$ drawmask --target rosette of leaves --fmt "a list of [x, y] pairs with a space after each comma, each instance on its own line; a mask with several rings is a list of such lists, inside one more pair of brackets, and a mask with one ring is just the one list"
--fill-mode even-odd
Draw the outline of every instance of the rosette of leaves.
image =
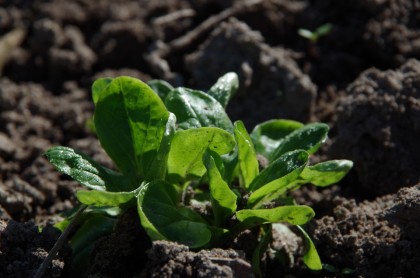
[[[179, 242], [196, 249], [221, 245], [246, 229], [261, 226], [264, 232], [255, 254], [254, 264], [258, 265], [260, 256], [266, 248], [270, 232], [270, 223], [283, 222], [298, 226], [303, 225], [315, 216], [314, 211], [308, 206], [292, 204], [287, 193], [306, 183], [323, 186], [338, 182], [351, 168], [351, 162], [344, 160], [335, 160], [312, 165], [307, 164], [309, 155], [315, 152], [327, 136], [328, 126], [318, 123], [306, 125], [289, 120], [274, 120], [259, 124], [250, 135], [241, 121], [232, 124], [224, 109], [237, 88], [238, 80], [236, 74], [228, 73], [220, 78], [208, 92], [182, 88], [174, 88], [164, 81], [154, 80], [147, 84], [131, 77], [103, 78], [95, 81], [92, 88], [95, 107], [94, 124], [100, 143], [115, 164], [117, 170], [111, 170], [99, 164], [81, 152], [65, 147], [53, 147], [45, 155], [58, 170], [68, 175], [89, 189], [76, 192], [76, 196], [81, 203], [92, 208], [100, 209], [114, 207], [124, 209], [131, 206], [137, 206], [141, 224], [152, 240], [164, 239]], [[321, 263], [309, 236], [302, 230], [308, 247], [303, 260], [310, 269], [321, 269]], [[211, 211], [205, 214], [191, 207], [191, 203], [211, 203]], [[260, 171], [256, 153], [266, 157], [269, 163], [266, 168]], [[189, 201], [185, 200], [187, 188], [193, 188], [196, 194]], [[78, 242], [83, 241], [83, 236], [79, 232]]]
[[[199, 118], [200, 111], [220, 111], [220, 105], [225, 108], [235, 85], [228, 86], [234, 80], [231, 75], [222, 77], [208, 93], [182, 89], [168, 90], [162, 93], [166, 106], [182, 120], [178, 128], [186, 130], [175, 135], [172, 147], [184, 153], [196, 153], [194, 165], [200, 164], [199, 169], [192, 167], [193, 163], [177, 163], [168, 159], [169, 175], [177, 178], [147, 184], [140, 192], [138, 200], [138, 208], [142, 224], [152, 239], [165, 239], [177, 241], [196, 249], [217, 245], [232, 239], [241, 231], [257, 226], [265, 227], [269, 223], [285, 222], [299, 227], [306, 242], [306, 250], [303, 260], [310, 269], [319, 270], [322, 266], [314, 245], [308, 235], [300, 225], [307, 223], [315, 214], [310, 207], [292, 204], [287, 193], [307, 183], [322, 187], [336, 183], [352, 168], [352, 162], [347, 160], [333, 160], [309, 166], [308, 157], [317, 151], [320, 146], [327, 138], [328, 126], [321, 123], [303, 124], [295, 121], [287, 120], [271, 120], [256, 126], [250, 136], [241, 121], [230, 124], [224, 113], [217, 114], [204, 120]], [[215, 149], [202, 147], [200, 152], [191, 151], [204, 144], [190, 136], [196, 132], [192, 128], [202, 127], [207, 125], [218, 126], [231, 134], [224, 138], [226, 145], [225, 154], [217, 153]], [[203, 216], [180, 200], [188, 184], [198, 184], [196, 191], [202, 190], [199, 185], [205, 184], [208, 188], [207, 192], [196, 194], [197, 200], [193, 198], [189, 203], [203, 203], [203, 199], [211, 203], [211, 212]], [[260, 172], [257, 154], [266, 157], [268, 161], [267, 167]], [[265, 244], [262, 238], [260, 247], [255, 255], [257, 262]], [[191, 112], [184, 115], [179, 113], [186, 108]], [[222, 88], [219, 94], [213, 92], [214, 88]], [[238, 204], [242, 204], [246, 198], [245, 207], [238, 208]], [[184, 181], [178, 185], [172, 181]], [[227, 92], [222, 99], [223, 92]]]
[[[92, 96], [95, 107], [93, 125], [102, 146], [113, 161], [117, 170], [107, 168], [96, 162], [85, 154], [67, 147], [57, 146], [46, 151], [45, 156], [57, 169], [85, 186], [89, 190], [80, 190], [76, 192], [77, 199], [85, 206], [89, 206], [89, 213], [85, 213], [80, 224], [79, 232], [71, 240], [74, 257], [87, 254], [96, 239], [112, 230], [112, 220], [107, 212], [112, 207], [124, 209], [135, 205], [141, 188], [151, 182], [164, 181], [170, 176], [175, 180], [181, 176], [177, 171], [181, 169], [189, 176], [200, 176], [206, 171], [201, 158], [203, 152], [208, 148], [219, 154], [223, 154], [233, 148], [234, 143], [228, 130], [232, 131], [232, 124], [223, 107], [217, 100], [206, 93], [185, 88], [172, 88], [167, 82], [152, 79], [148, 84], [131, 77], [119, 77], [117, 78], [102, 78], [95, 81], [92, 87]], [[208, 92], [221, 101], [227, 95], [220, 92], [233, 93], [238, 84], [236, 74], [227, 74]], [[63, 231], [72, 219], [71, 213], [69, 218], [56, 226]], [[194, 149], [188, 147], [190, 141], [196, 143]], [[96, 227], [103, 227], [98, 229], [91, 229], [94, 222]], [[204, 112], [208, 107], [214, 107], [209, 112]], [[84, 261], [79, 257], [76, 261]], [[114, 210], [111, 216], [116, 216]]]

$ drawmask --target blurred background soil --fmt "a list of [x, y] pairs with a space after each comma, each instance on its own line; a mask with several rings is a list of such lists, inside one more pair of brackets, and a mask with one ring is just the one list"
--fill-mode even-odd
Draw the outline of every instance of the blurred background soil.
[[[57, 172], [41, 154], [51, 146], [62, 145], [79, 149], [103, 164], [113, 167], [88, 126], [93, 110], [89, 87], [97, 77], [128, 75], [145, 81], [157, 78], [166, 80], [175, 86], [183, 86], [206, 90], [224, 73], [233, 71], [239, 74], [240, 89], [227, 108], [232, 120], [243, 119], [249, 131], [259, 122], [275, 118], [289, 118], [305, 122], [322, 121], [331, 125], [330, 137], [317, 160], [343, 158], [354, 160], [354, 168], [340, 184], [323, 190], [306, 187], [294, 194], [298, 202], [313, 206], [318, 215], [309, 227], [323, 261], [336, 267], [336, 272], [309, 273], [302, 270], [297, 262], [294, 271], [268, 262], [266, 274], [288, 273], [297, 277], [318, 276], [343, 276], [342, 269], [351, 268], [357, 277], [418, 277], [420, 270], [420, 244], [418, 219], [420, 215], [420, 80], [420, 2], [416, 0], [295, 1], [289, 0], [162, 0], [152, 1], [142, 0], [12, 1], [0, 0], [0, 271], [3, 277], [26, 277], [31, 274], [52, 246], [42, 238], [55, 239], [57, 235], [47, 229], [38, 235], [35, 224], [53, 223], [60, 219], [60, 213], [76, 205], [74, 193], [80, 186]], [[219, 267], [193, 256], [213, 256], [217, 253], [195, 255], [174, 244], [170, 246], [185, 251], [186, 259], [177, 259], [177, 263], [201, 261], [200, 267], [208, 266], [223, 277], [239, 276], [234, 264], [246, 263], [240, 255], [228, 252], [224, 256], [235, 262]], [[300, 28], [313, 30], [325, 23], [332, 23], [332, 31], [313, 43], [297, 34]], [[171, 269], [166, 261], [153, 262], [166, 247], [159, 242], [149, 253], [149, 271]], [[115, 257], [116, 263], [112, 273], [122, 273], [117, 269], [133, 269], [133, 261]], [[50, 272], [50, 276], [60, 276], [65, 264], [65, 251]], [[106, 274], [106, 270], [102, 271], [93, 259], [92, 272]], [[185, 276], [177, 264], [173, 269]], [[168, 254], [167, 262], [175, 259]], [[145, 246], [140, 243], [129, 246]], [[142, 272], [138, 269], [130, 274]]]

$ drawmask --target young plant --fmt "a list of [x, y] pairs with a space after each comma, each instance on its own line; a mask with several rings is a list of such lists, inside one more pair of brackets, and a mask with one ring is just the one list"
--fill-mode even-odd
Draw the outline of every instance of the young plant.
[[[152, 240], [164, 239], [179, 242], [196, 249], [222, 245], [247, 229], [260, 226], [264, 234], [253, 259], [256, 265], [265, 249], [271, 232], [270, 223], [284, 222], [300, 227], [314, 217], [314, 211], [308, 206], [292, 204], [287, 193], [306, 183], [323, 186], [338, 182], [351, 168], [352, 162], [344, 160], [336, 160], [312, 165], [308, 163], [309, 155], [315, 152], [327, 137], [328, 125], [317, 123], [306, 125], [293, 121], [283, 120], [269, 121], [256, 126], [250, 136], [242, 122], [238, 121], [233, 124], [225, 112], [225, 107], [237, 88], [237, 74], [229, 73], [220, 78], [208, 92], [181, 88], [172, 88], [168, 83], [156, 80], [149, 82], [150, 86], [136, 79], [128, 77], [105, 78], [94, 81], [92, 97], [95, 105], [94, 126], [102, 146], [114, 162], [118, 171], [111, 170], [97, 163], [84, 154], [66, 147], [55, 147], [48, 150], [45, 155], [56, 168], [91, 189], [76, 192], [79, 202], [91, 208], [110, 207], [126, 208], [136, 205], [142, 226]], [[314, 246], [306, 232], [302, 229], [308, 248], [303, 260], [310, 269], [321, 269], [321, 264]], [[256, 153], [267, 158], [268, 166], [260, 171]], [[212, 210], [203, 213], [192, 207], [208, 202]], [[77, 242], [85, 242], [82, 233], [78, 233]], [[191, 188], [195, 191], [190, 198], [185, 197]], [[111, 222], [106, 218], [96, 218], [105, 219], [107, 228]]]
[[[256, 127], [252, 134], [259, 151], [269, 157], [269, 165], [260, 172], [254, 145], [242, 122], [235, 122], [233, 138], [225, 137], [226, 141], [236, 141], [237, 165], [239, 184], [229, 184], [224, 177], [224, 167], [222, 157], [211, 149], [207, 149], [203, 154], [203, 163], [207, 171], [201, 171], [202, 180], [207, 180], [212, 213], [203, 217], [181, 202], [181, 193], [177, 193], [177, 185], [166, 182], [149, 183], [139, 192], [138, 207], [142, 225], [153, 240], [166, 239], [180, 242], [195, 248], [202, 248], [222, 244], [247, 229], [272, 223], [283, 222], [298, 226], [307, 242], [307, 250], [303, 261], [312, 269], [321, 269], [321, 264], [314, 245], [307, 234], [300, 226], [308, 222], [316, 213], [308, 206], [288, 204], [288, 191], [298, 189], [302, 184], [311, 183], [318, 186], [326, 186], [340, 180], [352, 166], [352, 162], [345, 160], [335, 160], [308, 166], [309, 155], [315, 152], [326, 138], [328, 126], [318, 123], [306, 125], [291, 121], [277, 120], [264, 123]], [[245, 202], [242, 208], [237, 205]], [[194, 234], [194, 239], [189, 235]]]
[[298, 29], [298, 34], [302, 37], [308, 39], [311, 43], [316, 44], [319, 39], [324, 36], [328, 35], [332, 30], [333, 25], [330, 23], [325, 23], [320, 26], [313, 31], [309, 31], [311, 30], [300, 28], [302, 29]]
[[[67, 147], [57, 146], [46, 151], [45, 156], [59, 171], [68, 175], [91, 190], [78, 190], [75, 195], [82, 205], [82, 209], [89, 205], [89, 209], [103, 214], [103, 208], [116, 207], [124, 209], [136, 205], [136, 199], [143, 184], [153, 181], [162, 181], [167, 178], [168, 168], [173, 177], [179, 171], [189, 175], [200, 175], [203, 170], [200, 154], [198, 164], [195, 157], [209, 147], [222, 154], [227, 144], [233, 145], [233, 141], [226, 141], [225, 137], [230, 136], [227, 131], [210, 126], [221, 126], [229, 131], [232, 125], [221, 104], [215, 99], [202, 92], [181, 88], [173, 89], [168, 83], [161, 81], [151, 81], [149, 86], [139, 80], [127, 77], [97, 79], [92, 87], [92, 96], [95, 107], [93, 126], [103, 147], [114, 162], [118, 171], [111, 170], [99, 164], [85, 154]], [[96, 227], [103, 227], [100, 233], [79, 233], [71, 239], [75, 259], [84, 256], [92, 249], [94, 241], [106, 232], [110, 232], [112, 228], [107, 215], [97, 218], [97, 214], [85, 213], [78, 230], [89, 230], [89, 223], [96, 221]], [[226, 103], [225, 97], [234, 92], [238, 82], [235, 74], [226, 74], [208, 93]], [[183, 138], [201, 141], [195, 153], [185, 149]], [[56, 226], [64, 232], [71, 218]], [[180, 146], [177, 148], [171, 148], [172, 140]], [[172, 107], [175, 114], [169, 112], [165, 105]], [[79, 242], [89, 243], [81, 249]], [[181, 130], [189, 128], [195, 128], [190, 132]], [[207, 113], [199, 112], [208, 109]], [[180, 120], [176, 120], [175, 113]]]

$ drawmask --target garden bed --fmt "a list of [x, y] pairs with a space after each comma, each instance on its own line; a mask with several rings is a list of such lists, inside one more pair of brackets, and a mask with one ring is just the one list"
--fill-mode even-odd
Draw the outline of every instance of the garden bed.
[[[215, 0], [189, 1], [66, 1], [6, 1], [0, 8], [0, 34], [9, 34], [0, 40], [0, 245], [0, 277], [28, 277], [34, 274], [60, 234], [51, 225], [63, 219], [61, 213], [72, 209], [78, 203], [74, 193], [81, 185], [58, 173], [42, 154], [50, 147], [60, 145], [79, 149], [107, 167], [114, 167], [89, 126], [94, 110], [90, 88], [96, 78], [126, 75], [144, 80], [163, 79], [174, 85], [207, 90], [225, 72], [236, 72], [239, 77], [239, 90], [226, 109], [232, 120], [243, 120], [249, 131], [258, 123], [275, 118], [286, 118], [306, 122], [326, 122], [330, 127], [329, 139], [314, 160], [347, 159], [354, 161], [353, 169], [339, 184], [323, 189], [307, 186], [293, 193], [298, 203], [311, 206], [317, 214], [307, 227], [326, 268], [319, 272], [309, 271], [297, 257], [301, 238], [283, 238], [280, 233], [271, 246], [284, 249], [289, 257], [282, 265], [267, 254], [261, 266], [265, 277], [290, 274], [296, 277], [340, 276], [375, 277], [417, 277], [420, 272], [418, 220], [420, 215], [420, 61], [420, 4], [410, 0], [362, 1], [219, 1]], [[137, 213], [128, 210], [117, 222], [115, 231], [98, 241], [87, 266], [89, 275], [107, 277], [144, 275], [158, 277], [182, 276], [187, 277], [248, 277], [251, 272], [249, 250], [255, 242], [251, 231], [224, 248], [195, 252], [182, 245], [163, 241], [151, 243], [141, 228]], [[65, 246], [46, 275], [56, 277], [68, 275], [70, 248]], [[332, 31], [312, 42], [298, 35], [299, 28], [313, 30], [326, 23], [332, 23]], [[37, 225], [45, 228], [39, 234]]]

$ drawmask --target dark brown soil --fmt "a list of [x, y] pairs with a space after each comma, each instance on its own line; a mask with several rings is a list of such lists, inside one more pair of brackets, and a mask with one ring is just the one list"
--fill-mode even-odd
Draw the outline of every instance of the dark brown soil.
[[152, 247], [148, 252], [149, 264], [144, 271], [144, 275], [148, 277], [237, 277], [252, 277], [251, 265], [240, 256], [235, 250], [229, 249], [218, 249], [204, 250], [197, 252], [191, 252], [186, 246], [175, 243], [163, 241], [155, 241]]
[[[90, 94], [90, 85], [97, 77], [127, 75], [143, 79], [162, 78], [176, 85], [206, 89], [220, 76], [229, 71], [238, 72], [240, 79], [240, 90], [227, 108], [232, 119], [242, 119], [250, 131], [256, 123], [273, 118], [285, 117], [303, 121], [323, 121], [331, 124], [330, 138], [318, 159], [344, 158], [354, 160], [354, 170], [338, 185], [322, 190], [306, 187], [294, 195], [298, 201], [313, 206], [318, 216], [309, 226], [323, 261], [335, 267], [337, 272], [312, 273], [304, 270], [300, 261], [285, 264], [271, 263], [267, 254], [265, 276], [289, 274], [296, 277], [325, 276], [346, 276], [340, 272], [346, 268], [354, 270], [357, 277], [419, 277], [420, 270], [418, 257], [420, 241], [416, 220], [419, 216], [420, 151], [418, 141], [420, 134], [420, 3], [416, 0], [297, 1], [283, 0], [189, 0], [152, 1], [142, 0], [14, 1], [0, 0], [0, 277], [31, 277], [59, 234], [48, 224], [39, 234], [37, 226], [60, 221], [60, 214], [77, 204], [73, 193], [81, 186], [56, 172], [41, 154], [51, 146], [64, 145], [79, 149], [103, 164], [113, 167], [88, 126], [93, 107]], [[138, 225], [138, 217], [120, 219], [116, 232], [98, 241], [91, 263], [90, 274], [97, 277], [139, 276], [246, 277], [249, 272], [249, 258], [240, 251], [219, 249], [195, 252], [174, 243], [156, 242], [152, 246]], [[313, 43], [297, 35], [298, 28], [314, 29], [327, 22], [334, 24], [331, 32]], [[64, 250], [46, 276], [60, 276], [68, 265], [68, 252]], [[272, 246], [286, 240], [276, 239]], [[16, 34], [24, 34], [22, 43]]]
[[[50, 225], [45, 226], [41, 233], [33, 221], [22, 223], [11, 220], [8, 221], [0, 220], [0, 239], [1, 249], [0, 264], [2, 267], [1, 273], [3, 277], [33, 277], [39, 266], [48, 254], [49, 250], [53, 247], [60, 234], [59, 230], [56, 229]], [[69, 261], [71, 250], [68, 246], [61, 249], [57, 257], [53, 260], [50, 269], [45, 273], [49, 277], [60, 277], [63, 271], [64, 265]]]
[[337, 108], [337, 136], [331, 148], [332, 155], [338, 157], [348, 157], [356, 163], [354, 169], [360, 182], [361, 190], [374, 196], [378, 196], [388, 193], [396, 192], [399, 188], [420, 182], [420, 156], [420, 145], [412, 138], [420, 138], [420, 90], [420, 62], [416, 60], [410, 60], [396, 70], [381, 71], [376, 69], [371, 69], [362, 73], [347, 89], [347, 96], [341, 99]]
[[340, 269], [349, 268], [354, 268], [356, 274], [361, 277], [418, 277], [420, 258], [416, 255], [420, 250], [419, 227], [417, 221], [420, 211], [420, 185], [404, 188], [394, 195], [387, 195], [372, 201], [367, 201], [357, 204], [355, 200], [339, 198], [336, 199], [336, 206], [331, 216], [327, 216], [315, 221], [313, 235], [319, 251], [324, 261]]

